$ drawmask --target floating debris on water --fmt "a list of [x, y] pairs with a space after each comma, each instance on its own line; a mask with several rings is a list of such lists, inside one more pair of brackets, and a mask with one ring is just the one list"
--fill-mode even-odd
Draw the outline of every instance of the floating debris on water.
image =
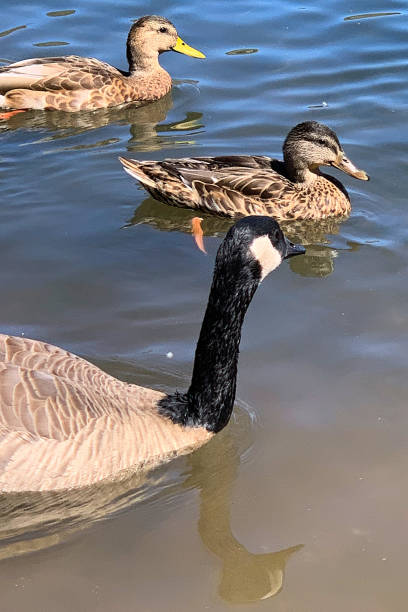
[[166, 357], [170, 359], [173, 358], [174, 355], [173, 352], [171, 352], [171, 351], [167, 353], [166, 356]]
[[250, 54], [255, 53], [259, 51], [257, 48], [244, 48], [242, 49], [237, 49], [226, 52], [226, 55], [233, 55]]
[[8, 35], [14, 32], [27, 27], [26, 25], [22, 25], [20, 26], [14, 27], [10, 29], [0, 32], [0, 37], [3, 37]]
[[319, 104], [314, 105], [310, 105], [306, 108], [313, 109], [322, 108], [326, 108], [328, 107], [328, 103], [325, 101], [323, 101]]
[[381, 17], [385, 16], [400, 15], [403, 13], [399, 12], [377, 12], [379, 13], [375, 13], [361, 14], [349, 16], [344, 18], [344, 21], [355, 20], [370, 18]]
[[45, 42], [33, 43], [33, 46], [40, 47], [41, 47], [62, 46], [71, 44], [69, 42], [61, 41], [47, 41], [49, 42]]
[[73, 10], [62, 10], [58, 11], [51, 11], [46, 13], [47, 16], [51, 17], [55, 17], [66, 16], [74, 14], [77, 11]]

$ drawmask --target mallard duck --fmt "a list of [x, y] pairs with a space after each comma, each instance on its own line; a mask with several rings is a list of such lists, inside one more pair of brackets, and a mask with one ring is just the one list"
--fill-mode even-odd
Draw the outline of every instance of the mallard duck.
[[160, 392], [120, 381], [86, 361], [57, 347], [39, 341], [4, 335], [0, 335], [0, 491], [51, 490], [82, 487], [106, 479], [116, 479], [137, 469], [151, 467], [176, 455], [184, 454], [203, 444], [226, 425], [230, 418], [235, 397], [237, 366], [241, 328], [246, 311], [261, 280], [286, 258], [303, 253], [305, 249], [288, 241], [275, 221], [269, 217], [256, 216], [243, 219], [229, 230], [217, 253], [213, 281], [196, 351], [191, 384], [187, 393], [167, 395]]
[[125, 169], [131, 176], [137, 179], [154, 198], [170, 205], [216, 213], [228, 217], [247, 215], [270, 215], [279, 220], [302, 219], [322, 219], [332, 216], [347, 216], [351, 209], [349, 196], [341, 183], [333, 177], [320, 172], [319, 166], [333, 166], [358, 179], [369, 180], [368, 176], [363, 170], [359, 170], [346, 156], [334, 131], [328, 127], [315, 121], [308, 121], [296, 125], [289, 133], [283, 145], [283, 161], [264, 156], [233, 156], [168, 159], [161, 161], [139, 161], [131, 159], [119, 158]]
[[0, 67], [0, 107], [15, 109], [40, 109], [70, 111], [91, 110], [133, 102], [145, 103], [161, 98], [171, 89], [171, 77], [160, 65], [158, 61], [159, 54], [171, 50], [199, 58], [205, 58], [204, 54], [187, 45], [177, 34], [175, 27], [168, 19], [155, 15], [141, 17], [131, 27], [127, 41], [127, 57], [130, 71], [124, 72], [98, 59], [75, 56], [35, 58]]

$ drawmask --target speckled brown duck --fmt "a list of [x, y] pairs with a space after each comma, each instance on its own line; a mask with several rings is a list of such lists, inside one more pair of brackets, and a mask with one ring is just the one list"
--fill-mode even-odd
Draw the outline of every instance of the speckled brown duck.
[[232, 156], [173, 159], [161, 161], [142, 161], [120, 158], [125, 170], [133, 177], [137, 179], [154, 198], [170, 205], [216, 213], [228, 217], [248, 215], [269, 215], [279, 220], [304, 219], [323, 219], [333, 216], [341, 217], [349, 214], [351, 209], [350, 200], [346, 190], [336, 178], [320, 172], [319, 166], [333, 166], [358, 179], [369, 180], [368, 176], [363, 170], [359, 170], [346, 156], [335, 132], [325, 125], [311, 120], [297, 125], [289, 133], [283, 145], [283, 161], [264, 156]]
[[191, 385], [186, 393], [165, 394], [161, 392], [120, 381], [88, 362], [59, 348], [39, 341], [0, 334], [0, 491], [49, 490], [76, 488], [107, 479], [120, 479], [132, 472], [154, 466], [175, 456], [187, 453], [205, 443], [228, 423], [234, 405], [240, 336], [245, 313], [260, 282], [287, 257], [304, 253], [304, 247], [294, 245], [286, 239], [276, 221], [268, 217], [255, 216], [242, 219], [229, 230], [218, 251], [211, 290], [196, 350]]
[[131, 27], [127, 41], [127, 57], [129, 64], [129, 72], [124, 72], [98, 59], [75, 56], [35, 58], [0, 67], [0, 107], [14, 109], [41, 109], [70, 111], [91, 110], [133, 102], [145, 103], [161, 98], [171, 89], [171, 77], [159, 64], [158, 58], [161, 53], [172, 50], [198, 58], [205, 58], [203, 54], [189, 46], [179, 37], [173, 24], [165, 18], [158, 16], [146, 16], [137, 20]]

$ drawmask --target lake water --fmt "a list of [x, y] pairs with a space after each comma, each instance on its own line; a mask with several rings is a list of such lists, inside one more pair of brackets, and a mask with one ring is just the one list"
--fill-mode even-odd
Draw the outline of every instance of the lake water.
[[[81, 355], [122, 379], [167, 391], [188, 387], [194, 349], [209, 288], [215, 252], [229, 223], [206, 215], [203, 226], [208, 257], [196, 248], [188, 228], [193, 214], [154, 202], [122, 170], [116, 156], [127, 154], [142, 159], [232, 153], [278, 154], [289, 127], [311, 118], [335, 129], [349, 157], [372, 177], [366, 184], [334, 171], [350, 192], [354, 211], [347, 222], [296, 228], [308, 254], [285, 263], [262, 284], [248, 313], [243, 330], [236, 408], [230, 425], [206, 447], [157, 470], [143, 481], [62, 496], [3, 496], [0, 500], [0, 589], [2, 611], [193, 611], [241, 609], [280, 612], [406, 612], [406, 574], [408, 390], [407, 177], [407, 100], [408, 14], [405, 2], [285, 1], [152, 1], [16, 2], [3, 11], [0, 53], [3, 62], [41, 55], [75, 54], [95, 56], [125, 68], [125, 38], [132, 19], [150, 12], [170, 17], [185, 41], [208, 54], [204, 62], [169, 52], [161, 60], [174, 79], [172, 95], [148, 107], [72, 115], [27, 112], [0, 123], [1, 184], [0, 229], [2, 254], [0, 316], [1, 331], [42, 339]], [[253, 54], [227, 52], [255, 48]]]

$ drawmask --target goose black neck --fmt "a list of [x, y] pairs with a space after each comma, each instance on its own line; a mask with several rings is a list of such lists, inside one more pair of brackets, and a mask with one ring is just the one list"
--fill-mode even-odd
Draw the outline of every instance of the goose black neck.
[[[174, 422], [186, 426], [204, 427], [211, 432], [218, 432], [227, 424], [231, 415], [235, 398], [238, 356], [242, 324], [249, 305], [261, 279], [261, 268], [259, 262], [227, 241], [221, 246], [217, 256], [212, 286], [196, 350], [191, 385], [186, 394], [182, 395], [177, 393], [163, 399], [160, 403], [159, 409], [162, 414], [171, 418]], [[235, 247], [235, 253], [229, 252]]]

